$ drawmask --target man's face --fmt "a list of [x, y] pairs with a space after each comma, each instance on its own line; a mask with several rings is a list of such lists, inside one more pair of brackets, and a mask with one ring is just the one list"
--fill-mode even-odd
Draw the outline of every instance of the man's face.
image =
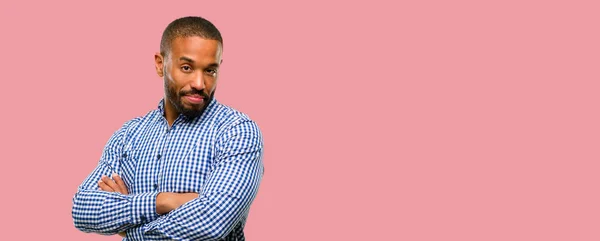
[[163, 57], [158, 54], [155, 56], [157, 72], [164, 79], [165, 93], [165, 111], [184, 115], [190, 118], [194, 118], [200, 115], [214, 96], [218, 77], [218, 71], [221, 63], [222, 45], [216, 40], [209, 40], [198, 37], [183, 37], [174, 39], [171, 45], [171, 51]]

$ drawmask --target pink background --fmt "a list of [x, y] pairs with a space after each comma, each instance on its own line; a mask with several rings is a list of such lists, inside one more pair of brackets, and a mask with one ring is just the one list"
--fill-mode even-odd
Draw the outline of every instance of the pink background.
[[164, 27], [177, 17], [200, 14], [220, 28], [224, 38], [224, 61], [216, 98], [248, 114], [262, 129], [265, 140], [265, 175], [246, 227], [248, 241], [304, 240], [600, 240], [599, 179], [599, 80], [600, 49], [598, 4], [593, 1], [414, 1], [398, 3], [371, 0], [358, 2], [260, 1], [211, 3], [207, 1], [154, 3], [117, 1], [106, 3], [4, 1], [0, 3], [2, 130], [1, 197], [3, 240], [119, 240], [117, 236], [108, 237], [80, 232], [73, 227], [70, 201], [78, 186], [95, 166], [107, 139], [126, 121], [155, 107], [162, 95], [162, 82], [154, 73], [153, 60]]

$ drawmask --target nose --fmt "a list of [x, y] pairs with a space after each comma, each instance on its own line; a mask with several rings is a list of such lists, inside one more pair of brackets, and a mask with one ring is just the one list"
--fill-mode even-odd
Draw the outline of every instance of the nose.
[[196, 73], [191, 84], [191, 87], [198, 90], [203, 90], [205, 87], [204, 81], [204, 77], [202, 73]]

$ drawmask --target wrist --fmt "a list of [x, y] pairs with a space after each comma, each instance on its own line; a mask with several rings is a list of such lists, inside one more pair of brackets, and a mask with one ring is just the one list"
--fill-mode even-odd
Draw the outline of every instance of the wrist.
[[157, 214], [162, 215], [167, 213], [172, 210], [171, 205], [172, 198], [169, 192], [161, 192], [157, 195], [156, 200], [156, 210]]
[[142, 224], [153, 221], [155, 219], [160, 215], [156, 211], [156, 199], [159, 192], [149, 192], [147, 193], [142, 193], [138, 194], [128, 195], [128, 197], [131, 197], [131, 210], [132, 220], [134, 224]]

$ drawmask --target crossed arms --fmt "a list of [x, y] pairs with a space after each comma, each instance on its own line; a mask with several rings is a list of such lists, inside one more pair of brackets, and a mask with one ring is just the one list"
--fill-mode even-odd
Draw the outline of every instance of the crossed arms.
[[201, 193], [184, 193], [154, 192], [131, 194], [120, 176], [113, 176], [113, 180], [107, 177], [115, 172], [106, 163], [113, 164], [117, 173], [119, 168], [118, 157], [122, 152], [124, 136], [130, 121], [112, 136], [106, 146], [99, 164], [83, 183], [74, 197], [72, 214], [76, 228], [86, 232], [93, 232], [108, 235], [120, 233], [145, 224], [144, 233], [155, 232], [170, 238], [180, 240], [217, 240], [225, 237], [248, 209], [256, 194], [263, 173], [262, 154], [262, 137], [255, 122], [245, 121], [235, 125], [219, 137], [217, 160]]
[[[199, 193], [183, 193], [163, 192], [159, 192], [156, 197], [156, 214], [162, 215], [167, 213], [194, 199], [199, 197]], [[114, 192], [119, 193], [125, 195], [129, 195], [128, 189], [125, 183], [122, 179], [118, 174], [114, 173], [112, 176], [112, 179], [104, 175], [98, 183], [100, 190], [108, 192]], [[126, 232], [124, 231], [119, 233], [119, 236], [126, 237]]]

